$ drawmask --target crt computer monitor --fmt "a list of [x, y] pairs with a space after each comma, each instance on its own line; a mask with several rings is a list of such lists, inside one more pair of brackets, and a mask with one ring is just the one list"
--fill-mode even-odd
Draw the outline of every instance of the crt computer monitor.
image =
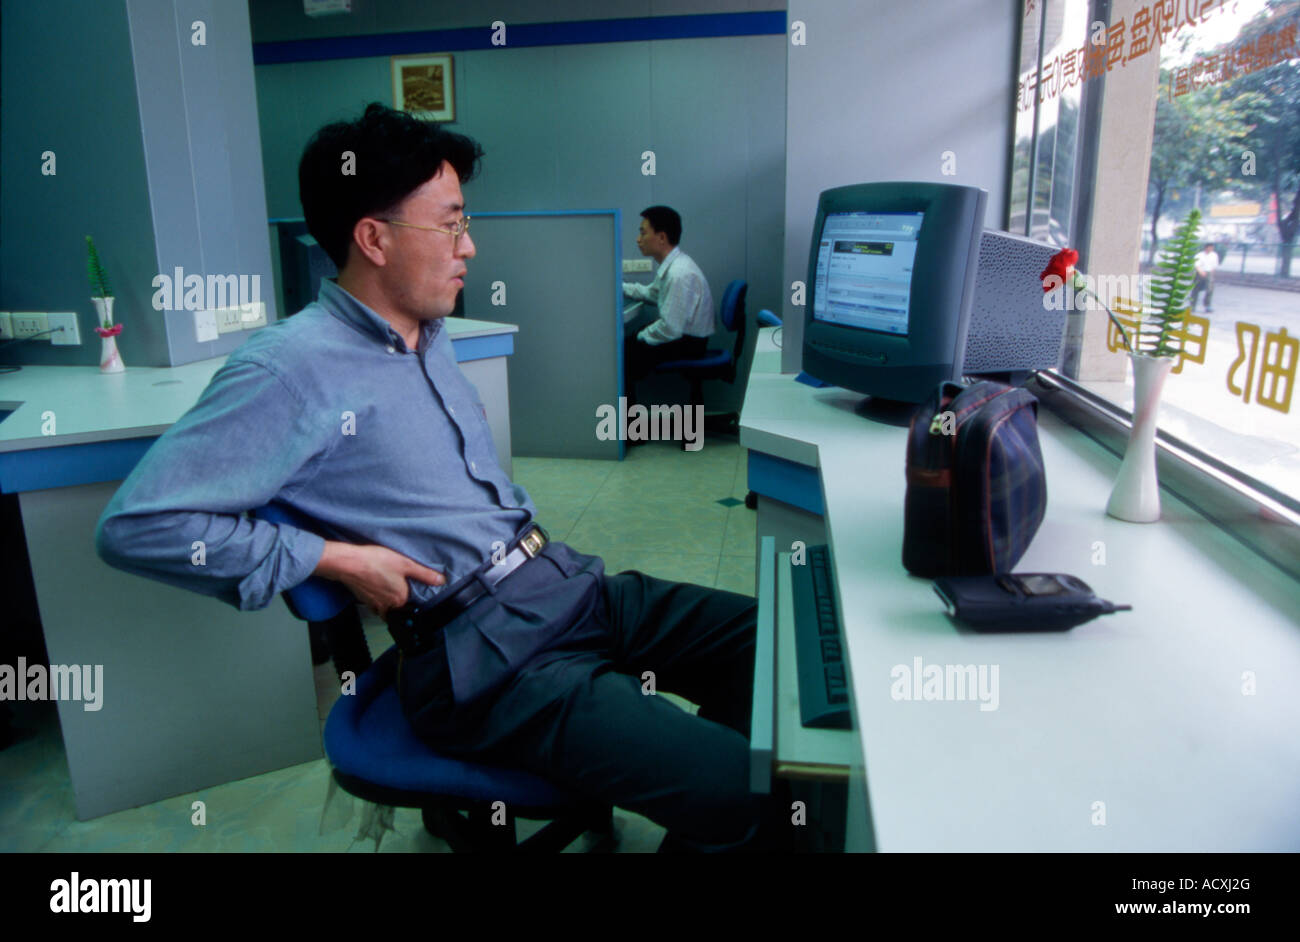
[[802, 369], [812, 377], [868, 396], [860, 410], [882, 420], [904, 420], [943, 381], [960, 380], [976, 277], [987, 196], [981, 188], [935, 183], [886, 182], [844, 186], [820, 194], [809, 261]]

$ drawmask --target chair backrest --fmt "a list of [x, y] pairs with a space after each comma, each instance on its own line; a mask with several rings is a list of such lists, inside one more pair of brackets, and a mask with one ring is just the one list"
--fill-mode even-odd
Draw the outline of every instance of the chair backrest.
[[732, 356], [727, 368], [726, 382], [734, 382], [740, 359], [743, 354], [747, 328], [747, 317], [745, 307], [747, 292], [747, 282], [741, 278], [730, 282], [724, 292], [720, 307], [720, 317], [725, 327], [734, 332], [734, 338]]
[[[309, 622], [325, 622], [357, 602], [350, 591], [339, 582], [314, 576], [283, 593], [291, 611], [296, 617]], [[275, 524], [284, 524], [315, 533], [318, 527], [307, 517], [298, 511], [284, 504], [273, 502], [251, 512], [258, 519]]]

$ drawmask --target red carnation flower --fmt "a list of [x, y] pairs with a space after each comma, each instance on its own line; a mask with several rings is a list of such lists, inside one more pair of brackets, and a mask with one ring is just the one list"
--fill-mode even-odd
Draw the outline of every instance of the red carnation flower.
[[[1069, 282], [1073, 269], [1079, 258], [1079, 253], [1075, 250], [1065, 247], [1053, 256], [1040, 276], [1043, 281], [1043, 289], [1046, 293]], [[1049, 286], [1048, 279], [1053, 275], [1057, 276], [1060, 280], [1059, 284]]]

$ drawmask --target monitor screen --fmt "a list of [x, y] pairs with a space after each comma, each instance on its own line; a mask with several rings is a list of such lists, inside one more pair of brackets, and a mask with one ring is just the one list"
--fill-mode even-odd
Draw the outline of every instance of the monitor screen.
[[913, 270], [924, 212], [836, 212], [827, 214], [819, 240], [815, 276], [813, 318], [824, 323], [894, 334], [908, 333]]
[[918, 181], [884, 181], [836, 187], [821, 192], [810, 236], [805, 299], [802, 369], [809, 376], [876, 399], [882, 418], [893, 403], [901, 405], [923, 402], [941, 383], [961, 377], [987, 194], [977, 187]]

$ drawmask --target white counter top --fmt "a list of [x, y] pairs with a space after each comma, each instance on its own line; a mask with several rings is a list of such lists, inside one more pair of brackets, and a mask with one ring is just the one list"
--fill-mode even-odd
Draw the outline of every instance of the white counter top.
[[449, 317], [444, 320], [444, 324], [453, 340], [468, 339], [483, 336], [492, 336], [518, 332], [518, 325], [485, 321], [468, 318]]
[[[757, 371], [773, 365], [759, 354], [740, 423], [743, 446], [819, 468], [851, 677], [850, 683], [877, 844], [884, 851], [1197, 851], [1300, 850], [1300, 590], [1300, 586], [1166, 491], [1163, 521], [1145, 525], [1114, 521], [1103, 512], [1119, 460], [1044, 409], [1040, 415], [1040, 439], [1047, 471], [1049, 499], [1046, 519], [1017, 571], [1069, 572], [1085, 580], [1102, 598], [1133, 605], [1133, 611], [1101, 617], [1069, 632], [983, 635], [959, 629], [948, 619], [928, 580], [908, 576], [902, 566], [905, 430], [870, 422], [851, 411], [861, 397], [839, 389], [815, 390], [778, 373]], [[922, 665], [985, 665], [998, 668], [998, 707], [982, 711], [977, 701], [894, 700], [892, 669]]]
[[[171, 368], [130, 367], [118, 374], [102, 374], [97, 366], [25, 366], [17, 373], [0, 375], [0, 408], [16, 410], [0, 423], [0, 452], [162, 435], [175, 422], [194, 404], [226, 357], [222, 356]], [[53, 413], [55, 435], [42, 434], [46, 413]]]

